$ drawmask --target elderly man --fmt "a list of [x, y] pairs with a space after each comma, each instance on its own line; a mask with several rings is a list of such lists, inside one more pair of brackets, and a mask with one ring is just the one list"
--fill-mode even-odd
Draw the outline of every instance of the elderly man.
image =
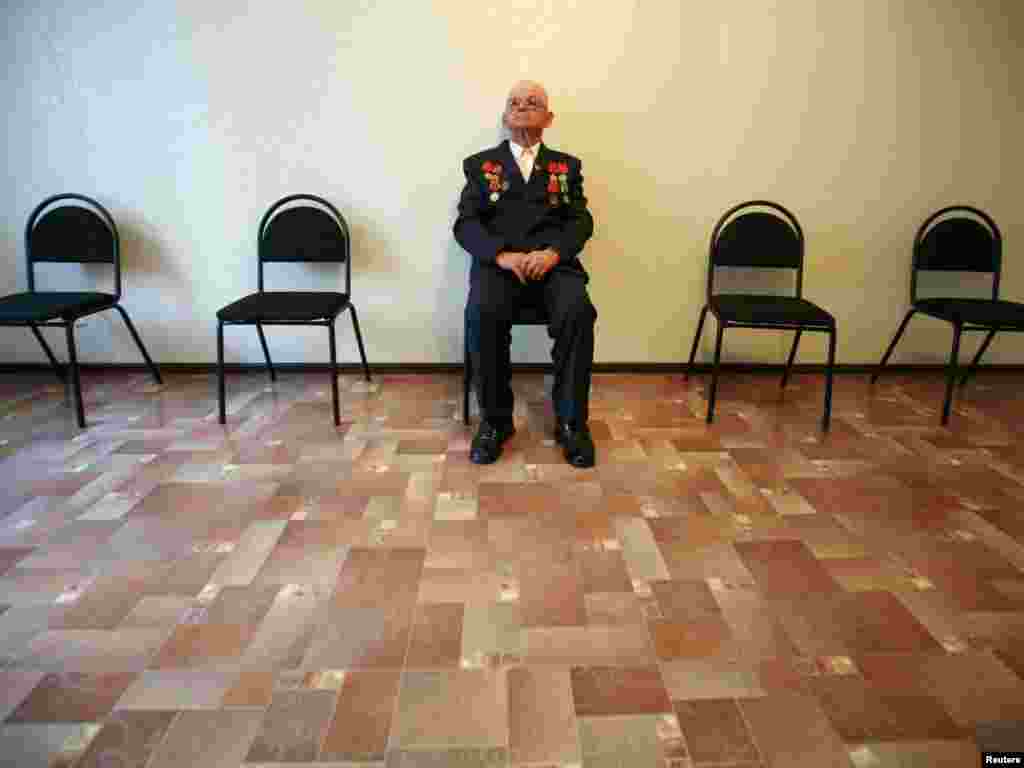
[[517, 82], [509, 93], [502, 119], [511, 139], [464, 160], [465, 183], [453, 232], [458, 242], [473, 256], [466, 318], [482, 416], [480, 427], [472, 442], [470, 457], [474, 463], [487, 464], [498, 460], [504, 442], [514, 434], [510, 362], [511, 321], [524, 303], [542, 304], [547, 309], [555, 374], [552, 396], [557, 421], [555, 437], [572, 467], [593, 467], [596, 455], [587, 422], [596, 312], [586, 292], [587, 275], [578, 258], [594, 227], [584, 194], [580, 160], [541, 144], [542, 133], [554, 121], [545, 89], [538, 82]]

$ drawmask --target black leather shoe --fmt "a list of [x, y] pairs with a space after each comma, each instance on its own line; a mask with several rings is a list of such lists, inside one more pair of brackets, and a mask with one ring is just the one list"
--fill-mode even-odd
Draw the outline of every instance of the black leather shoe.
[[568, 423], [557, 423], [555, 437], [558, 443], [562, 446], [564, 455], [568, 463], [576, 468], [588, 468], [594, 466], [595, 460], [595, 447], [589, 429], [586, 424], [579, 426]]
[[496, 427], [483, 420], [472, 442], [470, 453], [470, 462], [477, 464], [487, 464], [494, 463], [500, 456], [503, 443], [515, 433], [515, 428], [512, 424], [502, 427]]

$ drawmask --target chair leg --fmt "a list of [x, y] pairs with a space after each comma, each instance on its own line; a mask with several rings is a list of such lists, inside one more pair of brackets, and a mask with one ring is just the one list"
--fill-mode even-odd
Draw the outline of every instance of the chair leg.
[[684, 376], [684, 380], [688, 380], [690, 375], [697, 348], [702, 332], [704, 323], [709, 307], [705, 304], [702, 309], [699, 316], [698, 326], [692, 344], [689, 358], [686, 370]]
[[962, 329], [962, 326], [958, 323], [954, 323], [954, 331], [952, 348], [948, 367], [946, 391], [941, 424], [945, 427], [948, 423], [951, 407], [951, 403], [956, 375]]
[[50, 347], [36, 325], [30, 325], [29, 327], [37, 340], [42, 347], [54, 371], [58, 378], [62, 383], [66, 383], [66, 377], [60, 365]]
[[224, 328], [223, 323], [219, 321], [217, 331], [218, 381], [218, 402], [219, 424], [226, 424], [226, 402], [224, 364], [224, 347], [223, 332]]
[[905, 330], [910, 319], [915, 314], [917, 310], [913, 308], [908, 311], [890, 344], [877, 367], [870, 380], [873, 385], [876, 382], [881, 373], [883, 367], [884, 367]]
[[463, 392], [463, 423], [468, 426], [470, 422], [470, 396], [473, 374], [472, 360], [469, 345], [468, 331], [464, 339]]
[[65, 326], [69, 358], [69, 363], [71, 390], [75, 405], [78, 424], [80, 428], [85, 429], [86, 425], [84, 415], [84, 408], [82, 396], [73, 327], [73, 321], [69, 320]]
[[987, 349], [996, 334], [998, 329], [991, 329], [966, 370], [959, 382], [960, 387], [965, 385], [970, 376], [974, 373], [981, 358]]
[[719, 375], [721, 350], [724, 329], [724, 325], [722, 321], [718, 320], [715, 349], [714, 355], [711, 386], [708, 401], [708, 408], [706, 418], [706, 423], [710, 425], [713, 421], [713, 416], [716, 399], [717, 387]]
[[330, 364], [332, 395], [333, 414], [335, 426], [340, 426], [340, 411], [338, 385], [338, 378], [336, 347], [335, 326], [332, 320], [328, 325]]
[[790, 352], [786, 364], [783, 376], [781, 381], [780, 388], [785, 388], [790, 374], [791, 367], [793, 363], [802, 334], [802, 329], [798, 329], [795, 334]]
[[140, 351], [153, 377], [157, 384], [163, 383], [158, 369], [150, 357], [126, 310], [118, 304], [114, 306], [119, 312], [123, 319], [133, 339]]
[[829, 432], [832, 404], [833, 373], [835, 357], [836, 337], [836, 331], [834, 328], [829, 331], [829, 338], [828, 357], [826, 371], [826, 377], [825, 398], [823, 422], [823, 432]]
[[272, 382], [276, 381], [276, 372], [274, 368], [269, 354], [269, 350], [261, 323], [255, 323], [269, 373], [270, 379]]
[[354, 330], [361, 358], [364, 373], [364, 377], [367, 382], [371, 381], [370, 369], [368, 365], [356, 311], [354, 305], [349, 304]]

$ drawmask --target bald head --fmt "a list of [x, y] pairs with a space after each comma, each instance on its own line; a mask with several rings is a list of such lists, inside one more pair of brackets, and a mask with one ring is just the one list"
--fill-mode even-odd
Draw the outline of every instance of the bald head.
[[510, 89], [503, 114], [503, 123], [510, 132], [512, 140], [524, 146], [531, 146], [540, 140], [542, 133], [553, 121], [554, 115], [549, 109], [548, 94], [543, 85], [538, 82], [530, 80], [520, 80]]
[[512, 86], [507, 97], [509, 101], [514, 98], [528, 98], [532, 95], [546, 106], [549, 104], [547, 91], [541, 83], [531, 80], [520, 80]]

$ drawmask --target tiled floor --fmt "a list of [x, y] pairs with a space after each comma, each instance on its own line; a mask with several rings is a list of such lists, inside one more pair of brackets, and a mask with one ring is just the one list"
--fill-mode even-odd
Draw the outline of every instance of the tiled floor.
[[214, 381], [207, 375], [169, 375], [162, 389], [136, 373], [86, 374], [88, 431], [76, 430], [61, 387], [43, 374], [4, 375], [0, 388], [0, 765], [81, 768], [273, 765], [484, 766], [853, 768], [978, 765], [977, 726], [1024, 719], [1024, 438], [1024, 375], [983, 373], [963, 391], [949, 429], [938, 427], [941, 376], [889, 377], [872, 389], [862, 375], [837, 377], [832, 434], [820, 434], [821, 378], [798, 375], [781, 398], [775, 376], [729, 374], [722, 380], [716, 425], [704, 426], [703, 377], [597, 375], [591, 417], [600, 459], [592, 471], [568, 468], [550, 438], [551, 418], [542, 375], [516, 375], [518, 433], [496, 465], [478, 468], [467, 461], [471, 432], [457, 420], [459, 376], [342, 376], [343, 426], [333, 428], [326, 374], [284, 374], [275, 386], [258, 373], [229, 378], [228, 428], [217, 425]]

